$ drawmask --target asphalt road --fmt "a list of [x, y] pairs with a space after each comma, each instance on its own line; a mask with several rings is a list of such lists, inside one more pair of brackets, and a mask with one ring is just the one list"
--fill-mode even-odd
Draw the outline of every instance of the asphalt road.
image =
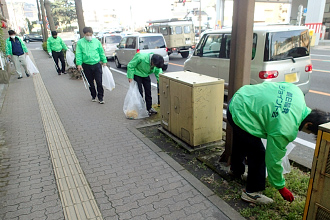
[[[311, 52], [312, 56], [313, 69], [310, 92], [306, 96], [306, 101], [307, 105], [311, 108], [317, 108], [325, 111], [330, 112], [330, 64], [330, 52], [329, 47], [323, 47], [318, 46], [317, 49], [312, 48]], [[293, 150], [289, 157], [291, 159], [295, 161], [300, 164], [310, 168], [312, 164], [313, 157], [316, 140], [315, 136], [311, 134], [306, 134], [300, 131], [297, 138], [294, 143], [296, 146]], [[166, 72], [183, 71], [183, 64], [186, 59], [181, 57], [181, 55], [170, 55], [170, 62], [168, 68]], [[119, 69], [116, 68], [113, 60], [110, 60], [108, 63], [112, 71], [116, 71], [126, 75], [127, 70], [125, 66]], [[31, 49], [41, 49], [41, 42], [34, 42], [27, 44], [27, 47]], [[156, 80], [154, 75], [150, 75], [154, 86], [156, 84]], [[66, 45], [71, 45], [71, 41], [65, 41]]]

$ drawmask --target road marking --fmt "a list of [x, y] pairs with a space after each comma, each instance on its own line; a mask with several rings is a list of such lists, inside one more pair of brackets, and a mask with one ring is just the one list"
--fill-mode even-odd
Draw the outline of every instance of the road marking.
[[326, 62], [330, 62], [330, 60], [326, 60], [318, 59], [310, 59], [312, 60]]
[[309, 90], [309, 92], [322, 95], [329, 96], [330, 96], [330, 94], [328, 93], [317, 91], [313, 90]]
[[177, 66], [184, 67], [184, 65], [172, 63], [169, 63], [169, 64]]
[[[117, 69], [110, 67], [110, 70], [112, 70], [120, 73], [126, 76], [127, 76], [127, 73]], [[157, 87], [157, 84], [152, 82], [151, 81], [151, 86]]]
[[94, 197], [92, 191], [75, 154], [64, 127], [54, 106], [42, 79], [40, 74], [38, 74], [33, 76], [33, 80], [38, 102], [47, 142], [49, 149], [57, 186], [64, 214], [66, 220], [72, 220], [89, 219], [102, 220], [102, 216]]
[[330, 73], [330, 71], [326, 70], [313, 69], [313, 71], [324, 72]]

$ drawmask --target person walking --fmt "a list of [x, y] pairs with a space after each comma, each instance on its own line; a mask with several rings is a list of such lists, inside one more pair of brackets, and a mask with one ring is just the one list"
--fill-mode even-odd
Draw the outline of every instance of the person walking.
[[[65, 64], [64, 55], [62, 50], [66, 50], [65, 51], [68, 49], [66, 45], [61, 38], [57, 36], [57, 32], [55, 31], [53, 31], [51, 32], [52, 36], [47, 39], [47, 49], [50, 58], [53, 57], [53, 58], [58, 75], [61, 75], [61, 73], [66, 74], [65, 69]], [[58, 64], [58, 60], [62, 61], [61, 62], [61, 69]]]
[[29, 77], [30, 75], [27, 69], [26, 59], [26, 55], [28, 55], [28, 50], [25, 44], [20, 38], [16, 36], [16, 32], [12, 30], [9, 30], [8, 33], [10, 37], [6, 40], [6, 53], [7, 57], [13, 61], [17, 74], [19, 75], [18, 78], [19, 79], [23, 78], [22, 70], [22, 66], [24, 68], [26, 76]]
[[162, 56], [157, 54], [149, 53], [136, 53], [132, 60], [128, 63], [127, 68], [127, 76], [129, 83], [133, 81], [133, 79], [136, 81], [141, 95], [143, 98], [143, 91], [144, 89], [145, 94], [145, 98], [146, 106], [149, 115], [153, 114], [157, 114], [157, 111], [152, 107], [151, 84], [151, 80], [149, 75], [154, 73], [158, 83], [159, 79], [159, 74], [163, 73], [162, 68], [164, 64], [164, 60]]
[[[286, 153], [286, 146], [291, 142], [297, 138], [298, 131], [317, 134], [319, 125], [330, 121], [330, 114], [317, 109], [312, 110], [306, 106], [304, 95], [300, 88], [291, 83], [283, 82], [265, 82], [261, 84], [243, 86], [236, 92], [230, 101], [227, 111], [227, 118], [229, 123], [233, 128], [233, 137], [231, 161], [230, 174], [236, 177], [243, 179], [245, 168], [244, 160], [247, 156], [248, 168], [246, 187], [241, 196], [242, 200], [253, 203], [260, 204], [268, 204], [274, 201], [261, 193], [265, 188], [266, 169], [267, 169], [269, 182], [277, 189], [284, 199], [290, 202], [294, 201], [294, 196], [285, 186], [285, 180], [283, 176], [283, 168], [281, 162]], [[267, 143], [266, 150], [260, 138], [267, 139]]]
[[[103, 99], [104, 95], [104, 90], [102, 84], [102, 68], [100, 62], [102, 60], [103, 66], [107, 66], [107, 60], [102, 46], [100, 41], [93, 37], [93, 31], [91, 27], [84, 27], [83, 31], [84, 35], [84, 38], [80, 39], [77, 44], [76, 49], [76, 61], [77, 69], [82, 72], [83, 69], [90, 86], [89, 88], [91, 93], [93, 103], [96, 102], [96, 94], [101, 105], [105, 103]], [[95, 89], [94, 80], [96, 81], [97, 89], [97, 94]]]

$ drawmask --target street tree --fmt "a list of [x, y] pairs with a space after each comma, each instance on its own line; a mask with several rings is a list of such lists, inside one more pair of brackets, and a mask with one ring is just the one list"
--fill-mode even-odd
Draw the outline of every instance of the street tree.
[[83, 32], [83, 28], [85, 27], [84, 15], [83, 14], [82, 1], [80, 0], [75, 0], [75, 4], [77, 16], [79, 29], [80, 37], [81, 38], [85, 37], [84, 36]]
[[63, 25], [61, 24], [67, 25], [71, 24], [73, 21], [77, 19], [77, 15], [75, 6], [75, 2], [72, 0], [56, 0], [54, 1], [53, 1], [51, 6], [54, 22], [56, 26]]

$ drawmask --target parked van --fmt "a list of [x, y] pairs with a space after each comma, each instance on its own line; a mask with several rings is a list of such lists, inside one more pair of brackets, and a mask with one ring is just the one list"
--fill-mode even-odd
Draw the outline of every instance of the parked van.
[[147, 28], [147, 33], [161, 33], [164, 37], [168, 48], [168, 52], [169, 56], [172, 53], [176, 54], [180, 53], [183, 58], [187, 58], [189, 54], [189, 50], [195, 45], [195, 36], [193, 22], [190, 20], [168, 19], [163, 20], [147, 21], [151, 24]]
[[122, 38], [118, 46], [117, 44], [118, 49], [115, 50], [115, 64], [118, 69], [122, 65], [126, 65], [132, 60], [134, 56], [137, 52], [144, 53], [148, 53], [152, 52], [159, 55], [163, 56], [164, 60], [164, 65], [163, 70], [167, 69], [169, 61], [169, 58], [165, 40], [162, 34], [132, 34], [134, 35], [129, 35]]
[[104, 34], [98, 39], [100, 40], [104, 50], [106, 58], [109, 59], [114, 58], [115, 54], [115, 50], [117, 49], [117, 46], [120, 42], [122, 38], [123, 37], [119, 34]]
[[[264, 25], [262, 26], [254, 26], [253, 33], [251, 72], [251, 84], [261, 83], [265, 81], [269, 81], [280, 82], [284, 81], [293, 83], [300, 87], [304, 94], [308, 93], [310, 86], [310, 81], [312, 70], [312, 66], [310, 52], [310, 42], [309, 31], [307, 27], [286, 25]], [[227, 83], [229, 79], [231, 29], [222, 29], [218, 30], [206, 31], [203, 35], [192, 55], [184, 62], [184, 70], [224, 79]]]

